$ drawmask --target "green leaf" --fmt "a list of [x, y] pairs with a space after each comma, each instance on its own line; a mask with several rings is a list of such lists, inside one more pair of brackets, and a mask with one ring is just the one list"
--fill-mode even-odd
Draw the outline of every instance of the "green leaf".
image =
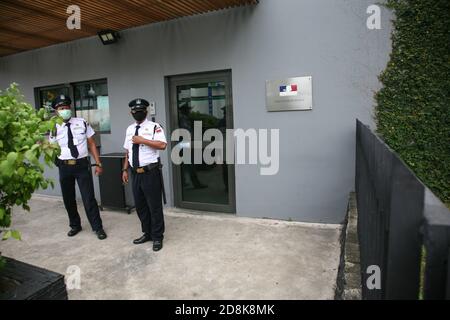
[[21, 240], [21, 236], [20, 232], [16, 230], [12, 230], [11, 233], [11, 237], [17, 240]]
[[11, 230], [6, 231], [3, 235], [2, 240], [6, 240], [10, 238], [12, 235], [12, 234]]
[[10, 165], [13, 165], [17, 159], [18, 155], [16, 152], [10, 152], [7, 156], [7, 160]]
[[23, 176], [25, 174], [26, 170], [24, 167], [19, 167], [21, 168], [17, 169], [17, 173], [19, 176]]
[[31, 159], [35, 158], [34, 152], [31, 150], [27, 150], [24, 155], [26, 159], [30, 160], [31, 162]]
[[26, 151], [24, 155], [26, 159], [27, 159], [33, 164], [37, 165], [39, 162], [39, 161], [36, 156], [34, 151], [33, 150], [30, 150]]
[[9, 227], [11, 223], [11, 217], [8, 213], [1, 222], [1, 226], [5, 228]]
[[14, 170], [12, 166], [7, 160], [5, 160], [0, 163], [0, 174], [7, 177], [7, 178], [11, 177], [14, 172]]

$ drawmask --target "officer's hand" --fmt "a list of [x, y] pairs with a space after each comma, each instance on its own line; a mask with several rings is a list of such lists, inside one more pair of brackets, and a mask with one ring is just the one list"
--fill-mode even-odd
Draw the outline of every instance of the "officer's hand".
[[96, 176], [100, 176], [103, 172], [103, 168], [102, 168], [98, 166], [95, 167], [95, 172]]
[[132, 143], [135, 144], [144, 144], [144, 143], [146, 139], [140, 136], [133, 136], [132, 139]]
[[128, 172], [127, 171], [123, 171], [125, 172], [122, 172], [122, 180], [124, 184], [127, 184], [129, 180]]

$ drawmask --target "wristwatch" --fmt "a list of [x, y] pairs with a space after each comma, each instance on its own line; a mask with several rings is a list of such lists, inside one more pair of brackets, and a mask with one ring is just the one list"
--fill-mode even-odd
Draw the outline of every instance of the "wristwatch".
[[128, 170], [128, 168], [124, 169], [122, 169], [122, 172], [127, 172]]
[[95, 166], [102, 168], [103, 168], [102, 163], [96, 163]]

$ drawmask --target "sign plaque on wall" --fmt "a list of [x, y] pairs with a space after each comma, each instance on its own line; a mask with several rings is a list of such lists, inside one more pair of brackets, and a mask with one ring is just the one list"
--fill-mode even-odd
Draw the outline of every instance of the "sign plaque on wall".
[[281, 80], [272, 80], [266, 81], [266, 106], [268, 111], [281, 111], [304, 110], [312, 110], [312, 78], [310, 75], [305, 77], [301, 77], [289, 78]]

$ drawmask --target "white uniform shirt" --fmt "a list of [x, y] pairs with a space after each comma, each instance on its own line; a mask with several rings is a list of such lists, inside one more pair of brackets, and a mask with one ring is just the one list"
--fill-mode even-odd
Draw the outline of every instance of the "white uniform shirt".
[[[160, 141], [166, 143], [167, 141], [163, 130], [161, 126], [157, 123], [150, 121], [146, 119], [140, 125], [139, 123], [140, 129], [139, 127], [138, 135], [148, 140]], [[155, 149], [143, 144], [140, 144], [139, 149], [139, 166], [142, 167], [158, 161], [159, 154], [159, 150]], [[128, 151], [129, 162], [132, 167], [133, 161], [133, 147], [132, 138], [135, 134], [137, 123], [134, 123], [128, 127], [126, 131], [126, 135], [124, 144], [124, 148]]]
[[[72, 132], [74, 145], [77, 147], [79, 154], [78, 159], [80, 159], [88, 156], [88, 148], [87, 139], [93, 136], [95, 132], [92, 128], [84, 119], [80, 118], [72, 118], [68, 121], [70, 124], [70, 128]], [[58, 158], [62, 160], [69, 160], [74, 159], [71, 154], [70, 150], [68, 146], [68, 129], [65, 122], [62, 125], [56, 124], [56, 136], [53, 136], [53, 132], [50, 133], [49, 140], [51, 142], [57, 142], [61, 149], [61, 153]]]

